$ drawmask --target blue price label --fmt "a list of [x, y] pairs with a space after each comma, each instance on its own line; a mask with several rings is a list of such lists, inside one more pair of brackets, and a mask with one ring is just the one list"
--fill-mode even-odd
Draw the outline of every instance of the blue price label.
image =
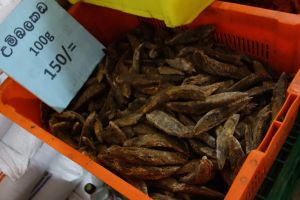
[[88, 78], [96, 66], [104, 56], [103, 50], [104, 46], [99, 42], [63, 9], [53, 0], [23, 0], [11, 14], [10, 14], [0, 26], [0, 68], [4, 71], [11, 77], [30, 91], [43, 101], [54, 109], [59, 112], [65, 109]]

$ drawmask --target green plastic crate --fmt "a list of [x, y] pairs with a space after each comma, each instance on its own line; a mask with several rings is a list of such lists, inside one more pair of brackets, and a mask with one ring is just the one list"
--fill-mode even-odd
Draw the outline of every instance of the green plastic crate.
[[278, 155], [274, 163], [264, 181], [260, 189], [255, 198], [255, 200], [288, 200], [292, 199], [292, 195], [297, 181], [300, 176], [300, 112], [299, 112], [296, 120], [292, 130], [283, 146]]

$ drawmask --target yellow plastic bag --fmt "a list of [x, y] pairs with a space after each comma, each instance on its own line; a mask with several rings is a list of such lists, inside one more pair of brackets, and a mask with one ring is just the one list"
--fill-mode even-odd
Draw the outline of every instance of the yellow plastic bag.
[[[200, 12], [204, 10], [207, 6], [211, 4], [214, 0], [81, 0], [84, 2], [106, 7], [107, 7], [144, 17], [153, 18], [159, 19], [164, 21], [166, 25], [170, 27], [174, 27], [190, 23], [194, 19], [198, 16]], [[80, 0], [68, 0], [72, 3], [76, 3]]]

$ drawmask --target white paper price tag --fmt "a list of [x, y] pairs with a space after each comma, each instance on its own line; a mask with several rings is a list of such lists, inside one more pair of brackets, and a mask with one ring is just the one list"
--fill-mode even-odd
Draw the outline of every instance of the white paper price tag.
[[53, 0], [23, 0], [17, 7], [5, 20], [0, 26], [0, 68], [10, 76], [34, 94], [44, 102], [59, 112], [64, 110], [82, 86], [104, 55], [103, 50], [103, 45], [99, 42], [75, 20]]

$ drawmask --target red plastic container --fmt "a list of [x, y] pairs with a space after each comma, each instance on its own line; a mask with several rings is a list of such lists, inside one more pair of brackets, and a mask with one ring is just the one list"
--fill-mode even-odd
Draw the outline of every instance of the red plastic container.
[[[223, 2], [215, 2], [198, 17], [194, 22], [187, 26], [187, 28], [210, 23], [217, 25], [216, 39], [239, 51], [243, 52], [270, 64], [276, 71], [286, 71], [291, 73], [295, 73], [300, 65], [300, 54], [297, 47], [299, 43], [300, 33], [300, 19], [293, 15], [260, 9], [252, 11], [245, 10], [245, 6]], [[43, 129], [41, 127], [39, 105], [40, 101], [13, 80], [9, 79], [0, 87], [0, 111], [5, 115], [60, 152], [76, 162], [118, 191], [130, 199], [150, 199], [147, 196], [109, 171], [69, 146]], [[253, 199], [267, 173], [293, 125], [299, 107], [300, 99], [300, 72], [298, 72], [289, 87], [287, 93], [287, 98], [285, 103], [278, 115], [271, 125], [264, 139], [258, 149], [253, 151], [249, 154], [226, 196], [226, 199]], [[142, 21], [147, 21], [157, 27], [164, 27], [163, 23], [154, 20], [141, 18], [113, 10], [86, 4], [78, 4], [71, 8], [70, 13], [95, 36], [103, 43], [106, 44], [112, 41], [122, 34], [131, 30], [135, 27]]]
[[300, 14], [300, 4], [299, 0], [221, 0], [224, 1], [229, 2], [246, 5], [250, 7], [247, 9], [256, 9], [257, 7], [266, 9], [275, 10], [279, 12], [284, 12], [294, 14]]

